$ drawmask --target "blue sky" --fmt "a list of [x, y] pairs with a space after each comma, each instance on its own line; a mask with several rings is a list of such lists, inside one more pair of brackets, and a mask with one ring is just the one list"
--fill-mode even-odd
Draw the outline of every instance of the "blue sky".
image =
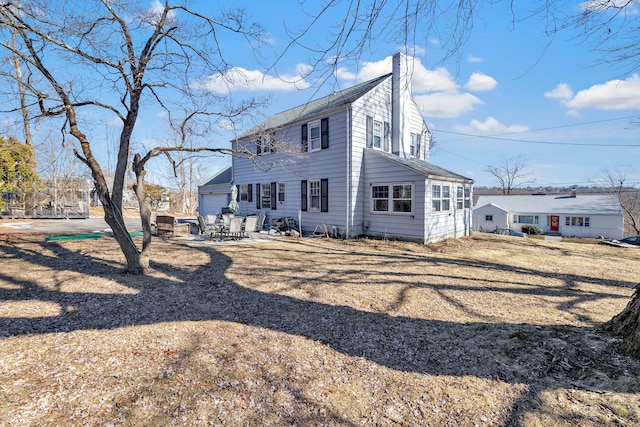
[[[551, 40], [545, 36], [546, 22], [539, 15], [525, 20], [526, 10], [518, 10], [515, 19], [505, 3], [490, 5], [485, 4], [476, 16], [467, 41], [448, 59], [444, 60], [449, 40], [437, 37], [453, 22], [450, 10], [438, 17], [439, 32], [418, 38], [414, 54], [413, 94], [437, 142], [429, 160], [440, 166], [474, 179], [477, 186], [493, 186], [498, 184], [484, 169], [507, 157], [524, 156], [535, 181], [531, 186], [558, 186], [587, 185], [604, 168], [627, 168], [630, 182], [640, 186], [640, 173], [635, 166], [640, 156], [640, 127], [633, 126], [632, 121], [640, 122], [640, 78], [615, 65], [601, 63], [605, 56], [593, 52], [574, 30], [560, 31]], [[261, 23], [266, 31], [269, 44], [261, 50], [259, 59], [246, 43], [222, 36], [221, 45], [227, 61], [237, 67], [229, 73], [242, 73], [245, 84], [228, 87], [213, 75], [206, 82], [209, 89], [238, 98], [267, 95], [272, 101], [264, 116], [302, 104], [306, 101], [390, 72], [392, 54], [408, 49], [384, 32], [364, 50], [359, 62], [341, 61], [332, 78], [321, 85], [315, 74], [308, 74], [313, 53], [298, 47], [286, 49], [290, 39], [287, 32], [306, 27], [317, 14], [323, 2], [290, 0], [214, 2], [207, 0], [191, 0], [190, 7], [206, 15], [216, 15], [223, 7], [244, 7], [249, 18]], [[143, 111], [134, 135], [135, 144], [149, 146], [166, 139], [166, 114], [156, 107]], [[325, 46], [337, 24], [344, 19], [346, 0], [328, 11], [303, 39], [308, 46]], [[94, 139], [115, 142], [117, 131], [108, 119], [94, 121], [101, 124], [91, 130]], [[229, 157], [216, 157], [209, 160], [201, 174], [204, 181], [230, 162]], [[224, 129], [209, 140], [210, 145], [228, 144], [234, 135]], [[567, 1], [564, 12], [571, 14], [580, 13], [583, 3]], [[139, 0], [142, 7], [157, 7], [157, 0]], [[265, 69], [281, 52], [286, 52], [273, 68]], [[152, 171], [149, 180], [157, 182], [162, 178]], [[638, 9], [633, 4], [627, 11], [636, 15]], [[255, 123], [247, 122], [241, 132]]]
[[[632, 126], [631, 121], [640, 119], [640, 78], [634, 74], [624, 74], [620, 67], [600, 63], [604, 55], [590, 51], [590, 45], [581, 41], [573, 31], [559, 32], [551, 42], [544, 34], [544, 22], [537, 18], [514, 22], [510, 13], [503, 5], [486, 6], [476, 18], [468, 40], [452, 58], [443, 62], [442, 41], [432, 37], [416, 47], [413, 93], [437, 142], [431, 154], [431, 161], [438, 165], [473, 178], [477, 185], [493, 186], [498, 183], [484, 170], [505, 157], [524, 156], [535, 179], [534, 186], [553, 186], [587, 185], [603, 168], [630, 167], [628, 175], [636, 183], [640, 183], [636, 162], [640, 154], [639, 128]], [[298, 78], [295, 86], [278, 79], [272, 69], [268, 74], [239, 49], [236, 63], [249, 75], [255, 77], [255, 86], [250, 90], [237, 88], [236, 95], [244, 93], [263, 93], [271, 95], [273, 112], [284, 110], [335, 89], [333, 83], [319, 88], [308, 78], [299, 77], [308, 64], [309, 52], [292, 50], [277, 65], [276, 71], [290, 80]], [[240, 1], [251, 16], [260, 20], [268, 32], [272, 45], [261, 53], [266, 58], [282, 50], [287, 41], [283, 27], [303, 26], [310, 19], [303, 14], [297, 1], [256, 2]], [[405, 47], [378, 39], [369, 51], [364, 52], [358, 67], [350, 63], [337, 70], [337, 88], [343, 88], [390, 71], [390, 55]], [[312, 34], [320, 45], [327, 38], [327, 29]], [[339, 7], [329, 19], [343, 19]], [[575, 2], [568, 12], [579, 11], [581, 2]], [[305, 8], [313, 14], [314, 5], [305, 4]]]

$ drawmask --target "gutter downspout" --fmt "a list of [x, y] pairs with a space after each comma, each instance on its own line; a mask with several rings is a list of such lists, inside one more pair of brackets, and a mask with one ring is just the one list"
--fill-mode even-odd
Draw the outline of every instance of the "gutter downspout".
[[352, 189], [352, 166], [353, 168], [352, 161], [353, 156], [352, 147], [352, 134], [351, 130], [352, 116], [352, 110], [351, 106], [348, 107], [347, 122], [347, 127], [346, 125], [347, 133], [347, 160], [348, 164], [347, 173], [347, 196], [346, 223], [345, 238], [350, 238], [350, 217], [352, 217]]

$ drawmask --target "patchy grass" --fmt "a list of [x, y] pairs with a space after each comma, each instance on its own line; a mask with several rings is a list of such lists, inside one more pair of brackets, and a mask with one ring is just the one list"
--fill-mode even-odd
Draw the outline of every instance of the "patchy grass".
[[13, 234], [0, 237], [0, 378], [0, 425], [328, 425], [333, 426], [410, 425], [456, 426], [629, 425], [640, 424], [640, 363], [617, 352], [618, 339], [600, 332], [596, 326], [621, 311], [631, 296], [640, 272], [640, 252], [611, 247], [480, 234], [468, 239], [452, 240], [428, 246], [380, 240], [289, 239], [239, 245], [155, 239], [152, 275], [141, 277], [122, 274], [123, 259], [114, 240], [45, 242], [43, 235]]

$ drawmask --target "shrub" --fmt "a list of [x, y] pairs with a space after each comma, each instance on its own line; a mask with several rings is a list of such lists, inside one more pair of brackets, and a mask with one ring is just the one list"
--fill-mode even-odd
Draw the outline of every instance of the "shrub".
[[522, 226], [521, 231], [526, 233], [529, 235], [536, 235], [540, 234], [540, 230], [538, 227], [530, 225], [524, 225], [526, 226]]

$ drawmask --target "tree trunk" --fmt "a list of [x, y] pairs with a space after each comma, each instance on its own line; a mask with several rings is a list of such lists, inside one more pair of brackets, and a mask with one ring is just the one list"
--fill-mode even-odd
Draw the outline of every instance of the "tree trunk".
[[640, 285], [633, 295], [631, 300], [622, 312], [603, 325], [603, 329], [623, 338], [623, 350], [627, 353], [635, 357], [640, 358]]
[[105, 221], [111, 228], [114, 234], [114, 237], [119, 245], [125, 257], [127, 264], [126, 272], [130, 274], [144, 274], [148, 272], [149, 268], [149, 258], [147, 255], [143, 256], [136, 245], [133, 241], [128, 231], [124, 222], [124, 217], [121, 210], [111, 203], [105, 203], [103, 199], [103, 207], [105, 214]]

